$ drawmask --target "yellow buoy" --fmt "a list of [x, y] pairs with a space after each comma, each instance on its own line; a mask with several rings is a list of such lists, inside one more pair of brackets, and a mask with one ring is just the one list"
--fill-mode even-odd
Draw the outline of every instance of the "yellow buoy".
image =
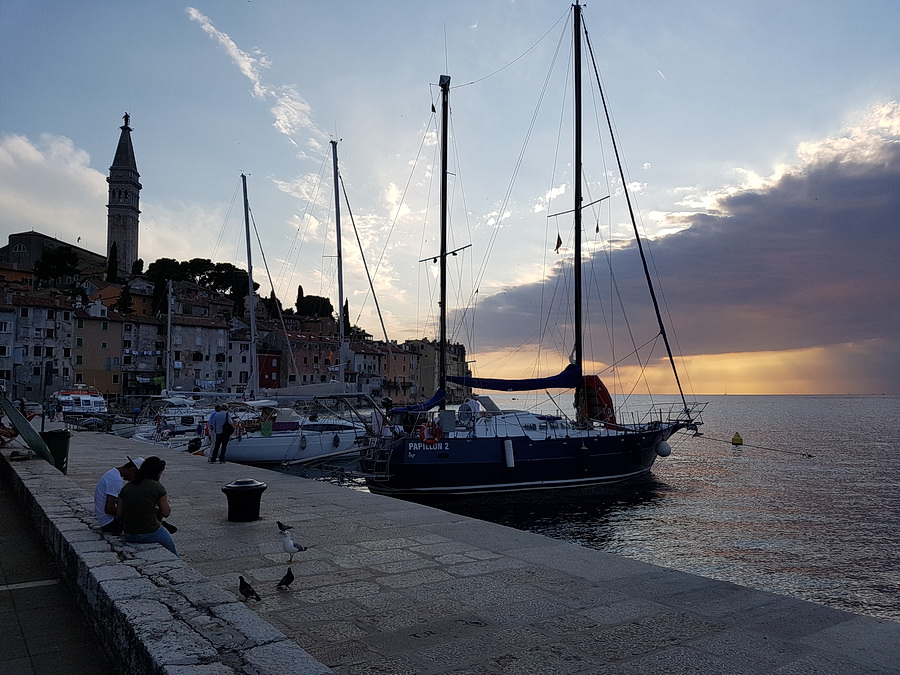
[[739, 433], [735, 432], [733, 436], [731, 441], [733, 445], [738, 446], [743, 445], [743, 439]]

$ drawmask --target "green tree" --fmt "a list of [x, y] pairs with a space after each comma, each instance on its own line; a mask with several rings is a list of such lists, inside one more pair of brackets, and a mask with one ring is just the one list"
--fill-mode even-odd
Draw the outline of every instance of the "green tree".
[[304, 295], [302, 286], [298, 286], [298, 293], [296, 305], [297, 314], [301, 316], [314, 317], [327, 317], [334, 316], [335, 311], [330, 299], [321, 296], [309, 295]]
[[117, 242], [114, 241], [110, 248], [107, 263], [106, 275], [105, 280], [110, 283], [118, 283], [118, 253]]
[[142, 259], [138, 258], [133, 262], [131, 272], [132, 276], [139, 276], [143, 274], [144, 262]]
[[73, 277], [77, 274], [79, 261], [76, 253], [70, 246], [62, 245], [44, 253], [35, 263], [33, 269], [35, 275], [43, 285], [52, 285], [60, 279], [67, 277]]
[[117, 311], [122, 314], [129, 314], [133, 313], [133, 299], [128, 285], [124, 285], [122, 291], [114, 306]]

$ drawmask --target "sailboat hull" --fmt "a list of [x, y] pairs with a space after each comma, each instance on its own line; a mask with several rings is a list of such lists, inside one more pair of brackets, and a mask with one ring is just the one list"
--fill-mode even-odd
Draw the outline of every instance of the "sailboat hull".
[[513, 437], [450, 437], [428, 444], [408, 438], [382, 439], [362, 451], [361, 468], [367, 473], [367, 486], [372, 493], [400, 496], [493, 493], [578, 487], [621, 481], [649, 473], [658, 454], [657, 449], [676, 429], [674, 425], [636, 432], [610, 432], [603, 430], [572, 436], [535, 439], [526, 435]]

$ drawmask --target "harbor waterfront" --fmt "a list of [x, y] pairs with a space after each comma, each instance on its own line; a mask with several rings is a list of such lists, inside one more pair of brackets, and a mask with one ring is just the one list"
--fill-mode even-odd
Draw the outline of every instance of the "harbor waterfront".
[[[89, 618], [99, 605], [108, 610], [92, 619], [114, 663], [126, 672], [217, 673], [233, 672], [310, 673], [630, 673], [675, 672], [788, 673], [891, 673], [900, 662], [900, 624], [678, 571], [419, 505], [272, 471], [233, 464], [209, 465], [203, 458], [175, 451], [160, 452], [168, 464], [162, 480], [170, 492], [180, 560], [156, 545], [133, 546], [93, 530], [92, 494], [97, 478], [139, 445], [107, 434], [80, 432], [72, 436], [67, 476], [40, 459], [10, 462], [3, 450], [3, 476], [44, 537], [64, 574], [78, 571], [67, 580], [80, 594]], [[223, 486], [243, 477], [265, 482], [258, 521], [230, 522]], [[293, 525], [293, 539], [309, 549], [295, 555], [291, 566], [296, 579], [289, 591], [275, 589], [289, 564], [275, 520]], [[247, 578], [262, 600], [243, 602], [238, 592], [239, 574]]]
[[[440, 508], [656, 564], [817, 602], [836, 608], [900, 621], [900, 565], [895, 550], [900, 528], [900, 396], [705, 396], [703, 436], [680, 444], [676, 436], [672, 456], [656, 461], [650, 479], [576, 492], [512, 495], [503, 498], [450, 500], [432, 504]], [[508, 407], [547, 406], [539, 397], [518, 396], [501, 399]], [[743, 446], [730, 444], [735, 431], [743, 437]]]

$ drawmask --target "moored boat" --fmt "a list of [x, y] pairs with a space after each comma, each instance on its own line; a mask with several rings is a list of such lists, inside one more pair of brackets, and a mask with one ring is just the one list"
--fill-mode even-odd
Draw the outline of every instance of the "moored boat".
[[[657, 458], [671, 454], [670, 438], [681, 430], [697, 433], [703, 404], [688, 401], [684, 395], [641, 244], [630, 201], [628, 207], [658, 325], [680, 394], [678, 402], [655, 406], [637, 416], [617, 410], [605, 385], [598, 376], [585, 374], [583, 353], [581, 249], [583, 199], [582, 194], [581, 117], [581, 5], [573, 4], [573, 41], [575, 84], [575, 138], [572, 187], [574, 193], [573, 318], [573, 343], [569, 365], [557, 375], [521, 380], [448, 376], [446, 365], [446, 258], [456, 251], [447, 252], [447, 146], [450, 76], [441, 76], [442, 121], [441, 252], [435, 259], [441, 262], [439, 388], [427, 403], [389, 410], [380, 434], [367, 437], [361, 451], [360, 465], [370, 492], [420, 499], [429, 495], [486, 493], [578, 487], [619, 481], [647, 474]], [[575, 398], [575, 416], [500, 409], [488, 395], [478, 396], [458, 410], [446, 409], [447, 382], [482, 390], [509, 391], [573, 390]], [[621, 187], [627, 198], [627, 182], [622, 174]]]

